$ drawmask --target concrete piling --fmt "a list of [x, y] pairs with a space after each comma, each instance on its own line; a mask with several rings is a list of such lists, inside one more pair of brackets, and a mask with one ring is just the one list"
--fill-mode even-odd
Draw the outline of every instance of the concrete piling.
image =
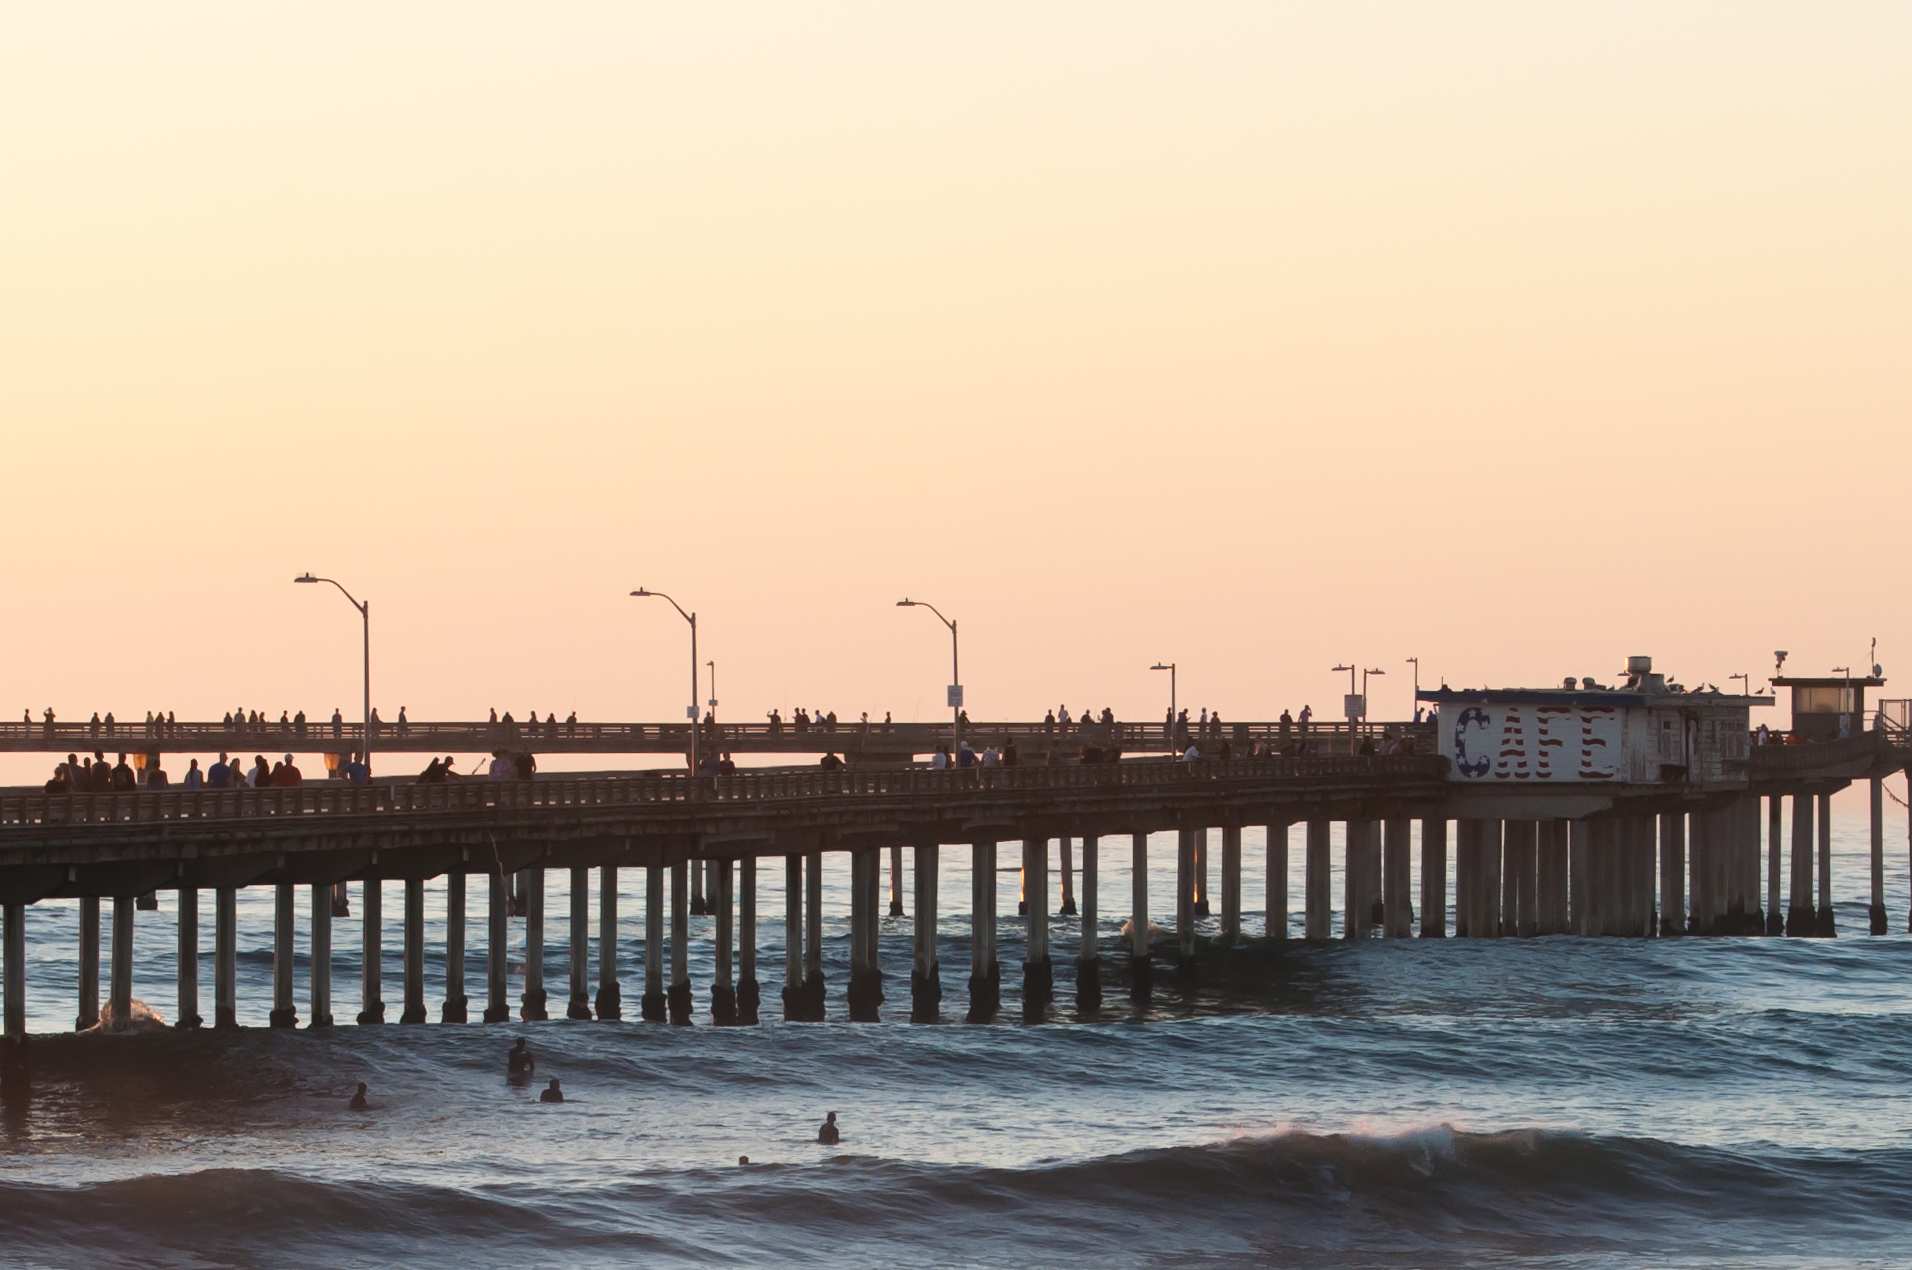
[[806, 1020], [820, 1022], [825, 1020], [825, 982], [822, 957], [822, 850], [816, 848], [805, 855], [804, 903], [805, 933], [804, 985], [806, 997]]
[[115, 896], [112, 908], [112, 942], [110, 950], [109, 985], [109, 1005], [113, 1030], [123, 1030], [131, 1022], [132, 976], [136, 901], [134, 896]]
[[1211, 916], [1208, 858], [1208, 829], [1204, 827], [1190, 831], [1191, 856], [1190, 861], [1190, 902], [1192, 917], [1205, 918]]
[[508, 925], [511, 883], [495, 865], [489, 875], [489, 888], [487, 922], [487, 1004], [482, 1017], [485, 1023], [509, 1022], [511, 1012], [508, 1001]]
[[1196, 902], [1195, 866], [1197, 855], [1196, 831], [1181, 827], [1177, 832], [1177, 879], [1176, 944], [1178, 969], [1185, 973], [1192, 969], [1195, 933]]
[[1569, 823], [1569, 907], [1568, 930], [1571, 934], [1584, 937], [1593, 933], [1590, 913], [1591, 903], [1591, 881], [1587, 867], [1591, 841], [1590, 822], [1585, 819], [1576, 819]]
[[[4, 904], [3, 920], [4, 930], [0, 935], [4, 966], [0, 976], [4, 983], [4, 1022], [4, 1035], [8, 1042], [23, 1046], [26, 1036], [25, 1009], [25, 905], [21, 903]], [[11, 1054], [7, 1072], [12, 1073]]]
[[1078, 911], [1072, 862], [1072, 837], [1065, 835], [1058, 838], [1058, 859], [1060, 899], [1057, 915], [1068, 916], [1078, 916]]
[[1022, 1002], [1025, 1021], [1040, 1022], [1053, 998], [1053, 967], [1049, 943], [1048, 876], [1048, 844], [1046, 836], [1026, 835], [1023, 840], [1023, 865], [1030, 899], [1026, 921], [1025, 954]]
[[309, 892], [310, 918], [308, 974], [308, 1028], [329, 1028], [334, 1022], [331, 1006], [332, 921], [336, 911], [331, 886], [314, 883]]
[[1446, 911], [1448, 822], [1443, 816], [1425, 817], [1421, 820], [1420, 931], [1421, 938], [1444, 938], [1446, 934]]
[[667, 1011], [672, 1025], [688, 1026], [692, 1023], [693, 999], [688, 973], [688, 953], [691, 879], [701, 877], [701, 864], [696, 861], [679, 860], [671, 866], [671, 929], [670, 933], [671, 973], [667, 996]]
[[1289, 822], [1284, 819], [1271, 819], [1265, 827], [1265, 854], [1264, 937], [1283, 942], [1288, 938], [1289, 912]]
[[1538, 933], [1543, 936], [1564, 934], [1568, 929], [1568, 874], [1569, 822], [1556, 818], [1539, 822], [1537, 828], [1537, 847]]
[[98, 897], [89, 896], [80, 899], [79, 916], [78, 982], [78, 1009], [76, 1019], [76, 1030], [85, 1030], [99, 1023], [99, 985], [100, 903]]
[[1818, 863], [1817, 894], [1818, 900], [1815, 924], [1815, 934], [1820, 937], [1832, 937], [1836, 935], [1834, 912], [1832, 907], [1830, 885], [1831, 863], [1830, 849], [1831, 827], [1830, 792], [1818, 793], [1817, 819]]
[[1686, 933], [1685, 864], [1686, 852], [1686, 815], [1682, 810], [1661, 812], [1658, 818], [1661, 904], [1660, 911], [1659, 934], [1664, 937], [1682, 936]]
[[1079, 952], [1077, 964], [1077, 1010], [1082, 1013], [1094, 1012], [1101, 1004], [1100, 964], [1098, 934], [1099, 840], [1096, 834], [1085, 834], [1081, 841], [1081, 863]]
[[1382, 827], [1384, 836], [1382, 894], [1384, 912], [1383, 933], [1388, 938], [1407, 938], [1412, 936], [1414, 916], [1412, 904], [1411, 863], [1411, 819], [1404, 816], [1391, 816], [1384, 821]]
[[760, 1021], [761, 987], [757, 974], [757, 857], [745, 854], [737, 863], [738, 935], [738, 965], [739, 975], [736, 994], [736, 1022], [741, 1025], [754, 1025]]
[[273, 975], [274, 991], [269, 1023], [273, 1027], [294, 1027], [298, 1021], [293, 1001], [293, 960], [294, 892], [292, 883], [280, 882], [275, 887]]
[[176, 1028], [190, 1030], [199, 1028], [203, 1023], [198, 1011], [198, 894], [196, 888], [181, 886], [178, 891], [176, 978], [177, 986]]
[[926, 1023], [939, 1021], [941, 996], [940, 967], [937, 951], [937, 928], [939, 904], [940, 847], [932, 842], [919, 842], [914, 848], [914, 918], [911, 990], [911, 1018], [913, 1022]]
[[400, 1024], [423, 1024], [428, 1018], [425, 1001], [424, 879], [410, 876], [403, 882], [403, 1000]]
[[1223, 943], [1231, 946], [1241, 939], [1241, 826], [1232, 823], [1222, 827], [1221, 897], [1222, 901], [1221, 936]]
[[875, 850], [855, 850], [850, 853], [851, 881], [851, 914], [850, 973], [847, 996], [850, 1019], [854, 1022], [879, 1022], [881, 994], [875, 961], [876, 890], [874, 884], [881, 859]]
[[664, 1022], [666, 1018], [666, 1000], [663, 981], [664, 905], [663, 869], [653, 864], [645, 869], [646, 891], [644, 965], [644, 991], [641, 1001], [641, 1018], [647, 1022]]
[[1304, 867], [1304, 934], [1309, 941], [1323, 941], [1330, 938], [1332, 929], [1330, 841], [1330, 824], [1326, 819], [1311, 817], [1306, 821]]
[[[215, 1029], [229, 1029], [237, 1026], [236, 1007], [237, 950], [236, 945], [236, 887], [222, 886], [215, 889], [215, 963], [214, 967]], [[94, 903], [94, 949], [93, 980], [95, 1008], [97, 1004], [97, 899]]]
[[548, 994], [545, 986], [544, 963], [545, 869], [539, 865], [522, 870], [520, 876], [524, 883], [525, 949], [520, 1016], [523, 1021], [544, 1021], [548, 1019]]
[[598, 1021], [613, 1021], [621, 1019], [621, 987], [618, 962], [618, 901], [619, 873], [617, 865], [600, 865], [597, 955], [598, 959], [598, 985], [595, 1001], [595, 1013]]
[[1000, 1008], [1000, 972], [995, 947], [997, 896], [997, 845], [992, 839], [974, 843], [972, 850], [972, 962], [969, 983], [969, 1007], [965, 1021], [976, 1023], [992, 1022]]
[[445, 985], [440, 1017], [443, 1023], [464, 1023], [468, 1021], [468, 1000], [465, 975], [467, 878], [461, 860], [446, 876], [446, 914]]
[[375, 876], [365, 879], [362, 891], [362, 974], [361, 992], [362, 1008], [355, 1021], [361, 1025], [382, 1024], [385, 1020], [385, 1006], [382, 999], [382, 879]]
[[1783, 796], [1776, 794], [1767, 798], [1767, 885], [1765, 915], [1765, 933], [1770, 936], [1783, 935], [1785, 928], [1782, 876], [1783, 820]]
[[902, 900], [903, 892], [903, 847], [899, 844], [891, 846], [889, 856], [889, 915], [893, 917], [906, 916]]
[[590, 871], [588, 867], [575, 866], [570, 869], [569, 890], [569, 977], [569, 987], [566, 1017], [571, 1020], [589, 1020], [592, 1016], [589, 988], [590, 905], [589, 900]]
[[737, 1002], [733, 979], [734, 906], [733, 893], [733, 861], [725, 858], [713, 861], [708, 900], [714, 919], [714, 971], [711, 989], [711, 1013], [713, 1024], [727, 1026], [737, 1023]]
[[1712, 874], [1709, 857], [1712, 849], [1713, 826], [1703, 808], [1695, 807], [1690, 816], [1690, 830], [1688, 842], [1689, 894], [1690, 916], [1687, 923], [1687, 932], [1703, 936], [1712, 932], [1713, 908]]
[[1507, 881], [1513, 893], [1511, 899], [1512, 917], [1510, 933], [1523, 938], [1532, 938], [1540, 933], [1539, 908], [1539, 852], [1537, 823], [1530, 819], [1507, 821], [1505, 832], [1505, 868]]
[[1378, 855], [1378, 843], [1374, 834], [1375, 822], [1363, 819], [1349, 819], [1344, 826], [1343, 917], [1343, 938], [1350, 941], [1365, 939], [1371, 930], [1372, 908], [1376, 897], [1372, 888], [1371, 875], [1379, 876], [1378, 859], [1370, 860], [1371, 855]]
[[1791, 937], [1806, 937], [1814, 933], [1816, 922], [1812, 893], [1814, 834], [1813, 796], [1809, 793], [1801, 792], [1793, 794], [1793, 820], [1791, 834], [1791, 867], [1785, 935]]
[[[687, 865], [688, 884], [689, 888], [687, 915], [704, 916], [708, 914], [708, 905], [706, 891], [703, 861], [689, 861]], [[672, 877], [674, 889], [678, 879], [674, 871]]]

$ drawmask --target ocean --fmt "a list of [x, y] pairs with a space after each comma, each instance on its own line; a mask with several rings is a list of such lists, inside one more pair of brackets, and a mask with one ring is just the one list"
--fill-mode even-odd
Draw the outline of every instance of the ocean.
[[[73, 1036], [77, 903], [47, 902], [28, 911], [34, 1094], [0, 1116], [0, 1261], [8, 1265], [228, 1265], [426, 1266], [824, 1263], [849, 1266], [1155, 1264], [1671, 1266], [1912, 1265], [1912, 962], [1903, 810], [1888, 807], [1888, 937], [1866, 937], [1867, 849], [1863, 805], [1842, 800], [1833, 836], [1839, 939], [1531, 940], [1252, 944], [1190, 982], [1177, 978], [1160, 947], [1151, 1004], [1129, 1001], [1116, 912], [1102, 915], [1106, 1003], [1089, 1019], [1074, 1011], [1075, 918], [1052, 918], [1057, 1003], [1048, 1024], [1023, 1024], [1015, 872], [1000, 873], [1001, 1022], [966, 1026], [968, 851], [942, 851], [944, 1024], [908, 1024], [910, 921], [883, 919], [884, 1022], [847, 1022], [848, 861], [826, 866], [825, 960], [830, 1022], [780, 1022], [782, 868], [759, 868], [761, 1026], [718, 1030], [708, 1024], [712, 919], [692, 919], [697, 1027], [639, 1022], [644, 871], [622, 873], [620, 949], [626, 1021], [358, 1027], [357, 914], [334, 925], [334, 1029], [270, 1031], [271, 889], [240, 893], [240, 1032]], [[163, 1018], [173, 1013], [175, 895], [162, 891], [160, 913], [140, 913], [135, 993]], [[548, 873], [547, 986], [561, 1015], [567, 977], [567, 873]], [[387, 1017], [399, 1014], [401, 886], [389, 883], [384, 901]], [[470, 886], [467, 982], [476, 1019], [483, 999], [485, 886]], [[1265, 848], [1245, 833], [1244, 927], [1263, 933]], [[428, 883], [428, 998], [434, 1019], [442, 995], [443, 891]], [[1123, 838], [1100, 853], [1104, 908], [1127, 908], [1130, 851]], [[1172, 920], [1173, 837], [1151, 843], [1151, 892], [1158, 923]], [[507, 1083], [504, 1053], [524, 1035], [540, 1064], [530, 1087]], [[202, 1013], [210, 1017], [211, 897], [202, 892]], [[1300, 932], [1300, 830], [1290, 844], [1293, 930]], [[842, 1145], [813, 1143], [825, 1112], [840, 1113]], [[305, 1014], [304, 895], [301, 899], [297, 1004]], [[558, 1076], [569, 1101], [543, 1106], [536, 1090]], [[514, 1012], [524, 921], [512, 919]], [[370, 1086], [369, 1111], [346, 1108], [358, 1080]]]

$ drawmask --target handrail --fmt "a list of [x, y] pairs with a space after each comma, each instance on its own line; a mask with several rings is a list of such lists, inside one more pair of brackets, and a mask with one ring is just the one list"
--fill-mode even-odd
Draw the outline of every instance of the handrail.
[[91, 794], [26, 794], [0, 797], [0, 828], [60, 825], [139, 825], [164, 822], [284, 821], [291, 819], [463, 813], [541, 808], [705, 804], [786, 804], [833, 798], [884, 800], [1049, 790], [1179, 787], [1201, 782], [1298, 782], [1337, 778], [1439, 780], [1444, 761], [1432, 757], [1325, 755], [1185, 763], [1157, 759], [1092, 765], [970, 768], [945, 770], [862, 768], [751, 773], [701, 778], [679, 774], [589, 778], [541, 777], [530, 781], [462, 779], [446, 782], [355, 785], [331, 781], [291, 787], [110, 792]]

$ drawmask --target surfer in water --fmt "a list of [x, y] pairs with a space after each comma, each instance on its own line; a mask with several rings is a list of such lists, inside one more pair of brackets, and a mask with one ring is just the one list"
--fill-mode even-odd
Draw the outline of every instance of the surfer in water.
[[833, 1146], [838, 1145], [841, 1139], [840, 1131], [837, 1124], [837, 1113], [833, 1111], [828, 1113], [825, 1121], [818, 1130], [817, 1141], [820, 1145]]
[[558, 1078], [552, 1078], [547, 1088], [540, 1095], [540, 1103], [563, 1103], [565, 1099], [560, 1087]]
[[508, 1054], [508, 1076], [516, 1078], [528, 1077], [535, 1069], [535, 1060], [529, 1051], [526, 1039], [520, 1036]]
[[369, 1105], [367, 1099], [367, 1086], [365, 1082], [358, 1082], [355, 1092], [348, 1105], [348, 1110], [361, 1111], [369, 1110]]

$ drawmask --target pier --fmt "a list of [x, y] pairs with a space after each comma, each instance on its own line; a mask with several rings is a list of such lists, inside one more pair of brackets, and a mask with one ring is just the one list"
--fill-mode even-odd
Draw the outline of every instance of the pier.
[[[1870, 786], [1872, 934], [1884, 933], [1882, 781], [1912, 765], [1903, 702], [1886, 702], [1860, 731], [1755, 744], [1744, 723], [1751, 699], [1670, 694], [1642, 674], [1634, 689], [1430, 693], [1441, 711], [1428, 753], [1313, 753], [1184, 761], [1155, 757], [931, 770], [882, 764], [749, 770], [713, 778], [674, 773], [499, 780], [316, 782], [297, 787], [0, 795], [0, 905], [4, 912], [5, 1035], [25, 1036], [24, 930], [39, 900], [80, 899], [80, 983], [33, 988], [73, 992], [79, 1028], [128, 1024], [139, 896], [179, 892], [177, 1027], [200, 1027], [201, 893], [212, 895], [212, 1026], [235, 1025], [233, 911], [240, 887], [274, 888], [273, 1027], [333, 1025], [332, 890], [342, 882], [403, 882], [403, 954], [397, 1022], [418, 1025], [434, 1015], [424, 979], [423, 885], [442, 877], [451, 927], [436, 1017], [466, 1021], [464, 895], [474, 875], [490, 890], [483, 1021], [624, 1018], [625, 976], [616, 959], [618, 871], [647, 874], [640, 1016], [648, 1022], [754, 1024], [766, 1006], [757, 949], [757, 869], [782, 865], [788, 901], [778, 1006], [789, 1020], [823, 1019], [830, 992], [841, 992], [851, 1019], [876, 1020], [903, 985], [885, 985], [875, 960], [879, 913], [908, 916], [915, 927], [907, 1018], [924, 1024], [951, 1016], [948, 998], [961, 994], [963, 1019], [987, 1023], [1002, 1009], [994, 876], [1006, 844], [1021, 857], [1027, 956], [1020, 968], [1024, 1017], [1041, 1020], [1052, 1006], [1055, 955], [1074, 955], [1079, 1009], [1093, 1010], [1109, 986], [1146, 998], [1157, 962], [1188, 974], [1245, 941], [1289, 939], [1288, 843], [1301, 844], [1301, 938], [1343, 939], [1754, 936], [1831, 937], [1829, 798], [1852, 782]], [[939, 851], [967, 844], [972, 862], [970, 965], [944, 968], [937, 943]], [[852, 968], [844, 985], [821, 979], [821, 867], [828, 853], [850, 857]], [[543, 873], [555, 868], [569, 878], [570, 979], [552, 999], [543, 972]], [[375, 1026], [389, 1017], [381, 979], [379, 886], [366, 885], [359, 917], [363, 972], [354, 1019]], [[1243, 923], [1243, 828], [1269, 843], [1264, 928]], [[692, 984], [686, 957], [693, 895], [714, 918], [715, 981]], [[512, 894], [522, 894], [527, 922], [523, 994], [511, 1000], [504, 952]], [[1150, 895], [1145, 851], [1153, 833], [1176, 835], [1175, 894]], [[1135, 862], [1132, 895], [1111, 897], [1098, 886], [1100, 861], [1127, 848]], [[1079, 911], [1082, 940], [1074, 951], [1051, 947], [1048, 922], [1059, 901]], [[293, 979], [293, 933], [305, 921], [312, 955], [303, 1003]], [[108, 993], [99, 1000], [101, 901], [110, 901]], [[1197, 915], [1217, 898], [1219, 938], [1197, 940]], [[1635, 733], [1679, 762], [1637, 761]], [[1127, 939], [1102, 938], [1100, 921], [1129, 919]], [[1040, 738], [1039, 724], [986, 726]], [[1331, 894], [1338, 835], [1343, 892]], [[1659, 714], [1696, 726], [1661, 730]]]

